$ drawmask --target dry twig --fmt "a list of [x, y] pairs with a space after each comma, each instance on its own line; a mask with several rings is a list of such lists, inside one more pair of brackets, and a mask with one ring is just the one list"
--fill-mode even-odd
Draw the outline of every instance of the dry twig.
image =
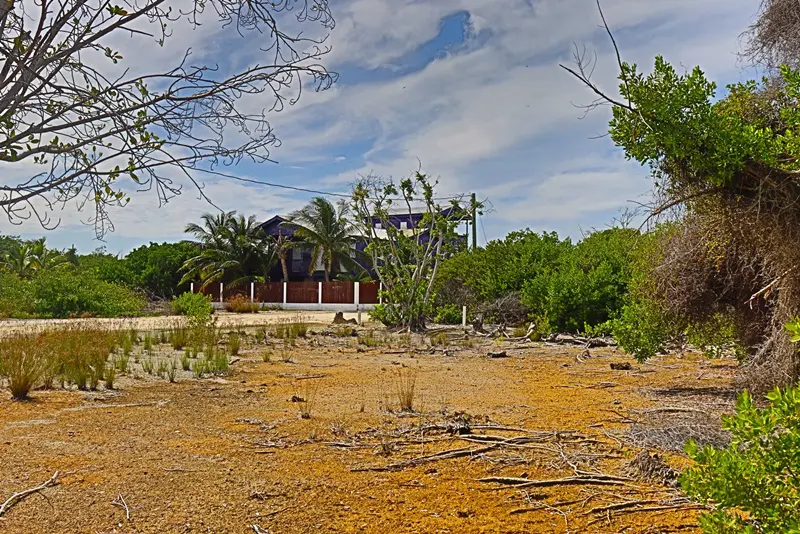
[[0, 518], [11, 508], [16, 504], [31, 494], [38, 493], [48, 487], [55, 486], [58, 482], [59, 471], [56, 471], [50, 479], [36, 486], [11, 495], [0, 507]]

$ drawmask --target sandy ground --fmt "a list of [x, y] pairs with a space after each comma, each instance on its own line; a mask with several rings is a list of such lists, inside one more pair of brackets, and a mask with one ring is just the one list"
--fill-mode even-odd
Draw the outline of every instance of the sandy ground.
[[[591, 511], [626, 500], [670, 501], [677, 493], [673, 488], [640, 480], [616, 481], [612, 485], [562, 484], [524, 489], [478, 481], [489, 476], [546, 480], [574, 476], [574, 468], [620, 477], [638, 450], [616, 440], [613, 433], [628, 428], [618, 414], [677, 401], [663, 387], [682, 392], [728, 386], [732, 369], [730, 362], [705, 360], [693, 355], [663, 357], [628, 371], [611, 371], [608, 363], [631, 361], [612, 349], [598, 349], [578, 359], [581, 348], [505, 345], [509, 358], [489, 359], [486, 351], [502, 348], [490, 341], [477, 346], [410, 347], [397, 340], [389, 346], [366, 348], [354, 338], [313, 335], [287, 350], [282, 344], [246, 346], [228, 377], [198, 380], [183, 372], [176, 384], [144, 375], [135, 365], [112, 392], [37, 391], [30, 402], [11, 402], [4, 391], [0, 404], [0, 503], [10, 494], [38, 484], [60, 470], [60, 484], [19, 502], [0, 521], [0, 533], [247, 533], [256, 525], [271, 534], [320, 532], [375, 533], [697, 532], [695, 510], [682, 508], [624, 513]], [[414, 376], [414, 413], [398, 413], [398, 385]], [[485, 450], [487, 440], [529, 437], [528, 445]], [[440, 429], [469, 420], [470, 432], [461, 435]], [[461, 450], [461, 457], [431, 460], [431, 453]], [[311, 410], [310, 419], [300, 418], [300, 406]], [[179, 357], [163, 346], [159, 357]], [[667, 455], [670, 462], [678, 466], [686, 460]], [[128, 507], [130, 519], [119, 505], [121, 495]]]
[[[50, 319], [0, 320], [0, 336], [15, 332], [61, 328], [67, 325], [80, 325], [87, 328], [98, 327], [107, 329], [120, 330], [134, 328], [141, 331], [165, 329], [185, 322], [185, 317], [179, 316], [154, 316], [120, 319], [95, 318], [83, 319]], [[222, 327], [269, 325], [288, 320], [293, 321], [300, 317], [309, 323], [330, 324], [336, 312], [318, 311], [263, 311], [255, 314], [236, 314], [225, 312], [216, 312], [217, 324]], [[344, 313], [345, 318], [355, 318], [357, 313]], [[364, 313], [363, 320], [368, 319]]]

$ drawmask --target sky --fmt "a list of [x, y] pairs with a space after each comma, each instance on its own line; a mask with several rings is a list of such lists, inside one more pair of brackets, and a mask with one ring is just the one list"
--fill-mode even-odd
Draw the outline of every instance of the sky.
[[[267, 116], [282, 144], [270, 153], [276, 163], [244, 164], [220, 169], [236, 176], [342, 194], [359, 175], [370, 174], [403, 179], [422, 165], [423, 172], [438, 179], [441, 194], [475, 193], [490, 206], [479, 220], [479, 245], [523, 227], [578, 238], [587, 231], [608, 227], [626, 209], [648, 200], [652, 183], [647, 169], [628, 161], [605, 134], [611, 111], [604, 107], [584, 115], [576, 105], [590, 103], [592, 95], [557, 65], [571, 62], [574, 44], [598, 54], [594, 80], [610, 93], [616, 91], [616, 62], [593, 0], [329, 0], [336, 25], [326, 42], [333, 48], [323, 61], [328, 69], [339, 73], [338, 83], [325, 92], [305, 91], [297, 104]], [[649, 71], [657, 54], [685, 71], [698, 65], [721, 86], [753, 77], [737, 56], [742, 46], [740, 35], [757, 15], [759, 0], [603, 0], [603, 9], [625, 59]], [[115, 229], [100, 242], [85, 221], [90, 217], [70, 206], [52, 214], [59, 227], [46, 231], [30, 220], [18, 226], [0, 218], [0, 233], [33, 237], [45, 235], [51, 247], [75, 246], [83, 253], [104, 245], [108, 252], [124, 254], [143, 243], [182, 240], [184, 226], [213, 208], [187, 183], [182, 194], [160, 208], [154, 192], [136, 193], [127, 207], [111, 211]], [[140, 43], [121, 42], [124, 63], [142, 68], [173, 61], [188, 47], [209, 61], [238, 66], [257, 60], [230, 29], [206, 26], [200, 29], [177, 25], [165, 47], [152, 56]], [[220, 208], [266, 219], [299, 208], [314, 195], [199, 174], [195, 178], [204, 184], [204, 193]]]

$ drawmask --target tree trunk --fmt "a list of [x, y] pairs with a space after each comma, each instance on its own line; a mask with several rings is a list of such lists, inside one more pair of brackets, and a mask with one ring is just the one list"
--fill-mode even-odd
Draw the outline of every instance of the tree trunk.
[[284, 282], [288, 282], [289, 280], [289, 276], [287, 260], [287, 256], [286, 252], [285, 252], [280, 255], [280, 260], [283, 274], [283, 278]]

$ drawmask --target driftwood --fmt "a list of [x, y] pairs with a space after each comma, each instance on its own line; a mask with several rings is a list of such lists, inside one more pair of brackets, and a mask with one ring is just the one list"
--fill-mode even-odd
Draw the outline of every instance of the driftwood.
[[40, 492], [48, 487], [54, 486], [58, 484], [58, 477], [60, 473], [57, 470], [50, 479], [36, 486], [11, 495], [0, 507], [0, 517], [1, 517], [16, 504], [25, 498], [32, 494]]

